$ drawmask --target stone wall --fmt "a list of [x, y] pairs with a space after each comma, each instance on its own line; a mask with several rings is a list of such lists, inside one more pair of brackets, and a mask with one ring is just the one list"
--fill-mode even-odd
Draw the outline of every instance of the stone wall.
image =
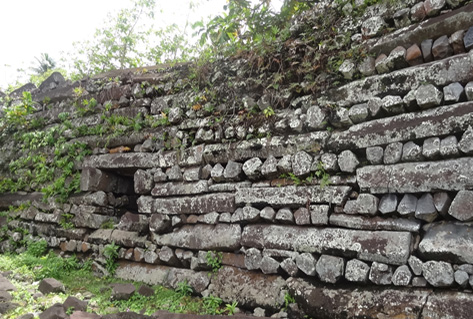
[[[262, 90], [244, 58], [216, 62], [206, 74], [214, 94], [220, 97], [220, 104], [210, 105], [212, 92], [190, 85], [191, 64], [121, 71], [69, 84], [56, 74], [37, 89], [29, 87], [38, 103], [48, 96], [53, 108], [41, 108], [31, 116], [48, 120], [46, 129], [61, 125], [61, 112], [73, 113], [72, 127], [107, 125], [107, 117], [145, 118], [158, 126], [131, 130], [116, 122], [113, 129], [123, 129], [126, 134], [76, 135], [73, 128], [63, 132], [68, 142], [85, 142], [94, 153], [75, 165], [81, 170], [80, 191], [62, 205], [51, 199], [45, 204], [36, 193], [3, 194], [0, 198], [2, 208], [29, 200], [32, 204], [8, 220], [0, 216], [0, 225], [8, 225], [8, 236], [21, 240], [18, 226], [48, 241], [49, 246], [70, 253], [81, 253], [95, 255], [97, 268], [101, 268], [103, 247], [112, 242], [120, 246], [118, 277], [174, 287], [185, 279], [198, 294], [219, 296], [226, 302], [236, 301], [245, 308], [264, 307], [269, 316], [283, 305], [286, 292], [294, 295], [304, 314], [317, 318], [468, 318], [473, 308], [473, 212], [470, 208], [473, 198], [473, 31], [471, 16], [472, 5], [463, 5], [458, 1], [432, 1], [405, 3], [410, 7], [384, 10], [379, 5], [368, 9], [365, 21], [358, 24], [359, 34], [351, 37], [378, 55], [356, 63], [346, 59], [339, 69], [347, 81], [334, 89], [302, 96], [282, 90], [270, 94]], [[73, 92], [77, 86], [85, 89], [81, 99], [96, 98], [98, 105], [91, 115], [79, 116], [73, 103], [78, 101]], [[14, 142], [7, 142], [1, 165], [21, 155]], [[65, 230], [61, 221], [67, 213], [74, 228]], [[208, 263], [219, 259], [223, 267], [213, 271]], [[382, 35], [389, 22], [399, 30]], [[12, 249], [10, 240], [2, 242], [3, 252]]]

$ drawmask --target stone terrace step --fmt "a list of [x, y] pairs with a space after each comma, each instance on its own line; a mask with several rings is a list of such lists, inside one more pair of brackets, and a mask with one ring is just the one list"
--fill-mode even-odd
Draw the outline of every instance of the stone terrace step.
[[376, 194], [397, 192], [398, 193], [409, 193], [428, 192], [441, 190], [448, 191], [455, 191], [473, 188], [473, 158], [468, 157], [435, 162], [429, 162], [407, 163], [385, 166], [381, 165], [364, 167], [357, 170], [357, 180], [362, 191], [368, 190], [372, 193]]
[[469, 28], [473, 23], [472, 19], [473, 11], [473, 4], [469, 4], [469, 5], [422, 22], [418, 24], [412, 25], [395, 31], [379, 39], [368, 41], [367, 45], [370, 51], [377, 54], [389, 52], [397, 46], [408, 45], [416, 43], [421, 43], [424, 39], [434, 38], [434, 39], [447, 34], [449, 35], [458, 30]]
[[473, 102], [460, 103], [419, 112], [408, 113], [386, 118], [369, 121], [352, 126], [347, 130], [340, 132], [333, 132], [326, 146], [330, 150], [338, 152], [349, 149], [362, 149], [373, 146], [389, 144], [395, 142], [400, 142], [458, 133], [466, 130], [473, 121]]
[[398, 95], [403, 95], [416, 88], [421, 84], [427, 82], [434, 85], [440, 86], [444, 86], [454, 82], [467, 82], [473, 80], [473, 49], [470, 53], [462, 54], [450, 57], [445, 59], [403, 69], [386, 74], [372, 76], [361, 80], [355, 81], [328, 92], [326, 95], [331, 100], [327, 101], [320, 100], [320, 102], [331, 105], [336, 105], [344, 107], [367, 101], [374, 97], [382, 97], [389, 94]]

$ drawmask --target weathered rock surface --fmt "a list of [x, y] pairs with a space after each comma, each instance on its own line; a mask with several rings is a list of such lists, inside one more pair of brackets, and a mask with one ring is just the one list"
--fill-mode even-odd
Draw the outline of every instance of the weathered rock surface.
[[156, 244], [163, 246], [167, 246], [201, 250], [219, 250], [232, 251], [240, 248], [241, 232], [241, 227], [237, 224], [228, 224], [208, 225], [198, 224], [196, 225], [186, 225], [171, 234], [165, 234], [155, 237]]
[[419, 245], [419, 251], [425, 259], [430, 259], [443, 260], [452, 262], [463, 263], [473, 263], [473, 225], [469, 223], [440, 222], [429, 225], [424, 228], [426, 232]]
[[218, 296], [225, 302], [230, 303], [236, 300], [241, 306], [252, 307], [260, 306], [271, 309], [275, 309], [277, 304], [283, 304], [284, 298], [280, 295], [280, 291], [286, 286], [285, 280], [278, 276], [272, 275], [264, 275], [231, 267], [224, 267], [219, 270], [209, 287], [209, 291], [213, 296]]
[[470, 170], [473, 164], [473, 158], [468, 157], [436, 162], [403, 163], [390, 166], [365, 166], [357, 170], [357, 180], [362, 190], [374, 193], [383, 193], [392, 192], [407, 193], [428, 192], [436, 190], [443, 190], [448, 191], [463, 190], [471, 184], [470, 181], [473, 177], [473, 170]]
[[351, 187], [343, 187], [329, 186], [322, 188], [318, 186], [301, 186], [297, 187], [293, 186], [288, 187], [273, 188], [242, 188], [237, 190], [235, 198], [236, 204], [248, 204], [261, 205], [268, 204], [273, 206], [304, 205], [308, 201], [312, 203], [324, 203], [341, 204], [346, 198]]
[[154, 198], [143, 196], [138, 199], [138, 209], [140, 213], [157, 213], [173, 215], [186, 214], [203, 214], [217, 211], [220, 212], [233, 212], [235, 208], [234, 205], [234, 201], [235, 195], [230, 193], [219, 193], [221, 194], [204, 195], [200, 196], [173, 198]]
[[406, 263], [410, 253], [411, 235], [407, 232], [394, 232], [380, 231], [373, 233], [369, 231], [338, 229], [326, 229], [308, 228], [293, 226], [259, 225], [249, 225], [244, 228], [242, 236], [242, 245], [262, 249], [275, 249], [292, 250], [302, 252], [320, 253], [337, 251], [348, 256], [355, 256], [362, 260], [383, 262], [391, 264], [400, 265]]

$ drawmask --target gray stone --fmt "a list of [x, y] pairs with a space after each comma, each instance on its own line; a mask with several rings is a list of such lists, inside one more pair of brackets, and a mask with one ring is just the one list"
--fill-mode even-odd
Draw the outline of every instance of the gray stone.
[[422, 40], [421, 47], [423, 58], [425, 62], [429, 62], [433, 61], [432, 48], [433, 44], [433, 40], [431, 39], [427, 39], [423, 41]]
[[460, 6], [458, 5], [464, 1], [462, 0], [446, 0], [446, 3], [452, 8], [456, 8], [454, 7]]
[[444, 87], [443, 90], [444, 98], [446, 103], [458, 103], [460, 100], [463, 94], [464, 90], [463, 86], [460, 83], [456, 82]]
[[184, 170], [183, 177], [184, 181], [190, 182], [197, 181], [201, 178], [201, 167], [195, 167], [193, 168], [187, 168]]
[[342, 278], [344, 274], [344, 258], [327, 255], [321, 255], [319, 259], [316, 264], [316, 271], [321, 281], [330, 283], [334, 284], [338, 282]]
[[159, 255], [153, 250], [146, 250], [144, 254], [144, 261], [149, 264], [157, 264], [159, 259]]
[[[239, 215], [239, 221], [255, 222], [259, 220], [260, 218], [260, 210], [251, 206], [246, 206], [241, 209], [240, 217]], [[233, 214], [236, 215], [236, 214], [237, 213]]]
[[298, 225], [310, 225], [311, 223], [310, 217], [310, 213], [308, 209], [304, 207], [301, 207], [295, 211], [293, 215], [295, 223]]
[[422, 148], [422, 154], [425, 158], [430, 159], [437, 159], [440, 155], [440, 138], [436, 137], [432, 137], [432, 138], [425, 139]]
[[226, 166], [223, 174], [225, 179], [227, 180], [236, 181], [240, 179], [240, 176], [242, 172], [242, 164], [237, 162], [231, 161], [229, 161]]
[[314, 225], [326, 225], [328, 224], [329, 216], [328, 218], [329, 212], [329, 206], [327, 205], [311, 205], [310, 208], [310, 215], [311, 223]]
[[295, 260], [297, 266], [301, 271], [307, 275], [312, 276], [314, 276], [316, 272], [316, 266], [317, 260], [312, 254], [308, 253], [302, 253], [297, 256]]
[[469, 101], [473, 101], [473, 81], [469, 82], [468, 82], [465, 87], [465, 93], [468, 100]]
[[408, 64], [406, 60], [406, 49], [402, 46], [398, 46], [392, 50], [387, 58], [387, 63], [388, 65], [392, 65], [394, 69], [400, 69], [408, 66]]
[[387, 194], [382, 197], [379, 203], [379, 205], [378, 210], [383, 214], [388, 214], [393, 213], [395, 212], [398, 205], [398, 198], [396, 194]]
[[111, 296], [112, 300], [127, 300], [135, 293], [136, 289], [134, 285], [129, 283], [127, 284], [113, 284], [112, 288], [112, 292]]
[[175, 124], [181, 122], [182, 120], [182, 111], [181, 109], [177, 107], [174, 107], [170, 109], [168, 115], [168, 119], [171, 124]]
[[1, 290], [0, 293], [0, 303], [7, 302], [11, 301], [13, 298], [10, 293], [9, 293], [6, 291]]
[[367, 103], [363, 103], [365, 104], [358, 104], [351, 107], [348, 112], [350, 118], [353, 123], [358, 123], [366, 121], [369, 117], [369, 109]]
[[285, 187], [238, 188], [236, 192], [235, 203], [239, 204], [270, 205], [274, 207], [282, 207], [306, 205], [308, 201], [311, 203], [332, 203], [336, 205], [341, 204], [347, 197], [351, 187], [328, 186], [321, 188], [318, 186], [288, 186]]
[[180, 182], [172, 182], [156, 184], [152, 190], [151, 193], [152, 196], [161, 197], [175, 196], [200, 194], [208, 192], [209, 190], [208, 182], [204, 180], [202, 180], [195, 182], [186, 182], [188, 183]]
[[[6, 278], [1, 274], [0, 275], [0, 291], [15, 291], [17, 290], [15, 286]], [[48, 286], [50, 285], [45, 283], [46, 288]]]
[[280, 266], [280, 263], [276, 260], [273, 258], [269, 256], [263, 256], [261, 263], [260, 270], [265, 274], [277, 274]]
[[346, 172], [351, 173], [355, 172], [356, 169], [360, 163], [354, 153], [348, 150], [344, 150], [346, 151], [341, 152], [338, 157], [338, 164], [342, 172]]
[[[198, 223], [199, 222], [206, 224], [210, 224], [215, 225], [219, 219], [219, 215], [220, 216], [217, 212], [213, 212], [202, 215], [199, 215], [198, 219]], [[258, 214], [259, 216], [259, 212], [258, 210]]]
[[428, 286], [428, 282], [422, 277], [414, 277], [412, 280], [412, 286], [415, 287], [426, 287]]
[[471, 208], [473, 205], [473, 191], [465, 190], [461, 190], [456, 195], [448, 210], [448, 214], [456, 219], [464, 222], [473, 220], [473, 211]]
[[148, 230], [148, 217], [143, 215], [138, 214], [134, 214], [130, 212], [126, 212], [121, 218], [119, 223], [117, 227], [117, 229], [128, 231], [133, 231], [141, 233], [143, 233]]
[[445, 217], [446, 216], [452, 202], [452, 199], [448, 193], [444, 192], [438, 192], [434, 194], [434, 203], [435, 207], [440, 214]]
[[[473, 263], [473, 234], [472, 236], [473, 229], [471, 223], [440, 222], [442, 223], [435, 223], [425, 227], [426, 232], [419, 245], [419, 251], [425, 259], [433, 258], [441, 259], [453, 262], [462, 263]], [[450, 235], [452, 234], [457, 234], [454, 236]]]
[[364, 76], [370, 76], [376, 74], [375, 61], [374, 57], [368, 56], [363, 59], [363, 61], [359, 64], [358, 69], [358, 71]]
[[440, 149], [440, 153], [442, 157], [453, 157], [459, 155], [458, 145], [458, 141], [456, 137], [457, 136], [451, 135], [441, 140]]
[[211, 177], [212, 166], [210, 164], [206, 164], [202, 169], [200, 178], [207, 180], [208, 179]]
[[294, 217], [290, 209], [288, 208], [281, 208], [283, 209], [279, 209], [277, 213], [276, 212], [275, 220], [284, 223], [289, 224], [293, 224], [294, 222]]
[[393, 66], [389, 64], [388, 63], [388, 57], [384, 54], [382, 54], [378, 56], [375, 61], [375, 67], [378, 74], [388, 73]]
[[373, 97], [368, 100], [367, 104], [371, 117], [375, 118], [380, 116], [382, 112], [382, 99], [378, 97]]
[[395, 13], [393, 17], [396, 28], [402, 28], [407, 26], [410, 25], [411, 22], [409, 18], [410, 10], [409, 8], [406, 8], [399, 10]]
[[464, 39], [464, 44], [466, 51], [470, 51], [473, 47], [473, 27], [469, 27], [469, 28], [465, 34]]
[[425, 0], [424, 3], [424, 5], [427, 16], [432, 17], [430, 16], [434, 16], [440, 13], [441, 9], [445, 6], [446, 2], [445, 0]]
[[163, 182], [167, 180], [167, 175], [163, 172], [161, 168], [160, 168], [156, 170], [153, 176], [154, 183], [155, 182]]
[[339, 168], [337, 160], [337, 155], [332, 153], [325, 153], [321, 155], [320, 160], [322, 163], [324, 169], [328, 172], [335, 172], [339, 171]]
[[53, 278], [45, 278], [39, 283], [38, 290], [45, 295], [52, 293], [65, 293], [65, 288], [63, 284], [57, 280]]
[[424, 194], [418, 199], [415, 214], [415, 218], [423, 220], [429, 223], [433, 222], [438, 216], [438, 213], [435, 207], [433, 198], [431, 194], [429, 193], [425, 193], [427, 194]]
[[405, 144], [404, 144], [402, 152], [402, 161], [409, 162], [413, 162], [422, 160], [422, 147], [418, 145], [411, 141], [410, 141]]
[[217, 163], [212, 169], [210, 174], [213, 181], [218, 182], [222, 182], [224, 179], [224, 167], [219, 163]]
[[64, 319], [68, 318], [68, 317], [62, 304], [57, 303], [43, 311], [39, 316], [40, 319]]
[[390, 285], [392, 281], [393, 272], [392, 271], [392, 267], [386, 264], [377, 262], [373, 262], [370, 269], [369, 278], [372, 283], [379, 285]]
[[264, 163], [257, 157], [256, 157], [249, 160], [244, 163], [242, 168], [244, 173], [248, 176], [248, 178], [253, 180], [258, 179], [261, 175], [261, 167]]
[[439, 90], [432, 84], [424, 84], [419, 87], [416, 91], [416, 100], [418, 105], [421, 109], [425, 109], [437, 106], [441, 104], [443, 97], [443, 93]]
[[402, 154], [403, 144], [399, 142], [395, 142], [397, 143], [392, 143], [387, 145], [386, 148], [384, 152], [384, 161], [383, 159], [384, 164], [393, 164], [398, 163], [401, 159], [402, 158]]
[[[277, 159], [274, 156], [270, 155], [261, 166], [261, 172], [265, 178], [272, 178], [277, 176], [278, 172], [278, 166], [277, 168], [278, 163]], [[291, 166], [290, 165], [290, 169], [289, 172], [291, 170]]]
[[161, 247], [158, 253], [158, 256], [159, 260], [160, 260], [166, 264], [173, 266], [177, 266], [181, 265], [179, 260], [172, 249], [170, 247], [164, 246], [162, 247]]
[[64, 309], [68, 310], [69, 309], [73, 308], [74, 311], [86, 311], [88, 306], [88, 302], [84, 301], [72, 296], [68, 296], [70, 297], [67, 297], [63, 304]]
[[412, 277], [412, 275], [407, 265], [402, 265], [397, 268], [394, 272], [392, 279], [392, 283], [396, 286], [405, 286], [409, 285]]
[[332, 125], [337, 128], [342, 128], [351, 126], [353, 124], [349, 116], [349, 112], [348, 109], [341, 107], [337, 107], [331, 112], [329, 120]]
[[243, 246], [252, 247], [262, 249], [276, 249], [289, 250], [301, 252], [320, 253], [327, 253], [335, 251], [345, 256], [355, 256], [359, 259], [371, 261], [385, 262], [391, 264], [401, 265], [406, 263], [409, 256], [412, 237], [409, 232], [379, 231], [375, 232], [334, 228], [311, 228], [296, 226], [264, 225], [247, 225], [243, 231], [241, 242]]
[[473, 120], [473, 103], [468, 102], [425, 110], [426, 111], [407, 113], [390, 117], [386, 119], [379, 119], [366, 122], [355, 125], [346, 130], [332, 133], [327, 145], [328, 150], [334, 152], [339, 152], [349, 149], [363, 149], [368, 147], [389, 144], [395, 142], [407, 141], [452, 134], [463, 132]]
[[400, 96], [388, 95], [382, 99], [382, 107], [387, 113], [392, 114], [399, 114], [404, 112], [405, 111], [403, 99]]
[[286, 258], [281, 262], [280, 267], [290, 276], [295, 277], [293, 276], [298, 276], [299, 272], [299, 268], [297, 266], [295, 262], [292, 258]]
[[473, 265], [469, 264], [463, 264], [458, 266], [458, 270], [461, 270], [466, 272], [470, 275], [473, 275]]
[[168, 215], [160, 214], [152, 214], [150, 219], [149, 222], [149, 228], [151, 232], [156, 232], [154, 233], [160, 234], [168, 232], [171, 230], [171, 220], [169, 216]]
[[181, 170], [179, 166], [178, 165], [174, 165], [166, 171], [166, 174], [168, 178], [168, 180], [173, 181], [182, 181], [183, 178]]
[[464, 41], [463, 41], [465, 33], [465, 30], [458, 30], [451, 35], [449, 39], [449, 42], [453, 50], [453, 54], [460, 54], [465, 53]]
[[418, 107], [417, 104], [416, 97], [415, 99], [416, 91], [417, 90], [410, 90], [403, 98], [403, 100], [406, 106], [409, 111], [416, 111]]
[[424, 19], [426, 15], [424, 6], [424, 2], [420, 2], [418, 3], [417, 3], [411, 7], [410, 15], [412, 22], [418, 22], [424, 20]]
[[240, 249], [241, 229], [240, 225], [221, 224], [215, 225], [208, 225], [198, 224], [196, 225], [185, 225], [176, 231], [170, 234], [165, 234], [155, 237], [155, 241], [158, 245], [200, 250], [226, 250], [228, 251]]
[[398, 164], [391, 167], [379, 166], [365, 166], [357, 170], [357, 181], [362, 191], [369, 191], [374, 194], [379, 193], [385, 193], [388, 191], [402, 193], [409, 193], [428, 192], [440, 190], [451, 191], [462, 190], [469, 184], [468, 180], [473, 177], [473, 171], [469, 169], [473, 161], [471, 158], [460, 158], [434, 162], [408, 163]]
[[346, 60], [340, 65], [339, 70], [339, 72], [342, 74], [345, 79], [351, 80], [353, 77], [356, 71], [356, 65], [350, 60]]
[[345, 277], [348, 281], [358, 283], [365, 283], [368, 281], [368, 277], [370, 269], [370, 266], [368, 265], [364, 262], [357, 259], [351, 259], [353, 260], [349, 260], [346, 264]]
[[415, 256], [411, 255], [408, 260], [408, 263], [413, 272], [416, 276], [418, 276], [422, 275], [423, 267], [423, 263], [420, 259]]
[[329, 219], [330, 225], [337, 226], [354, 229], [369, 230], [387, 230], [400, 231], [419, 232], [421, 225], [420, 221], [402, 219], [396, 218], [366, 217], [362, 216], [351, 216], [343, 214], [332, 214]]
[[455, 271], [454, 276], [455, 282], [462, 287], [465, 288], [469, 282], [469, 274], [464, 271], [460, 270], [456, 270], [458, 271]]
[[274, 220], [276, 213], [274, 209], [272, 207], [268, 206], [266, 207], [260, 211], [260, 217], [265, 220], [272, 221]]
[[325, 128], [327, 124], [327, 112], [319, 106], [315, 105], [308, 108], [306, 115], [306, 121], [308, 129], [312, 129], [316, 130]]
[[453, 55], [453, 49], [450, 45], [448, 36], [445, 35], [441, 37], [434, 41], [432, 48], [432, 54], [435, 60], [441, 60]]
[[218, 296], [226, 302], [236, 301], [240, 307], [256, 308], [257, 306], [272, 309], [274, 309], [275, 305], [284, 303], [284, 295], [279, 294], [286, 285], [285, 280], [279, 276], [271, 275], [265, 275], [230, 267], [222, 267], [218, 272], [216, 276], [212, 278], [212, 285], [209, 286], [209, 292], [211, 295]]
[[366, 150], [366, 156], [369, 163], [373, 165], [380, 164], [384, 163], [383, 162], [384, 151], [382, 147], [378, 146], [373, 146], [375, 147], [368, 147]]
[[312, 156], [311, 156], [307, 153], [303, 151], [299, 151], [301, 152], [296, 153], [292, 159], [292, 165], [293, 173], [297, 176], [303, 176], [309, 174], [312, 162]]
[[447, 287], [451, 286], [454, 282], [454, 272], [452, 267], [449, 263], [441, 261], [428, 261], [423, 264], [423, 275], [426, 280], [430, 284], [435, 287]]
[[462, 137], [458, 144], [458, 148], [462, 153], [470, 155], [473, 154], [473, 129], [470, 125], [467, 130], [464, 132]]
[[401, 215], [406, 216], [413, 216], [415, 213], [417, 205], [417, 197], [411, 194], [405, 194], [402, 199], [397, 208], [397, 212]]
[[253, 314], [254, 317], [266, 317], [266, 310], [262, 308], [258, 307], [254, 309]]
[[262, 255], [261, 251], [255, 248], [250, 248], [245, 251], [245, 255], [244, 262], [246, 269], [251, 270], [256, 270], [260, 268], [261, 266], [263, 256]]
[[356, 201], [357, 212], [358, 214], [367, 215], [374, 215], [378, 212], [379, 199], [375, 196], [371, 194], [362, 193], [364, 194], [359, 194], [359, 195]]
[[221, 223], [230, 223], [231, 221], [231, 217], [232, 215], [230, 213], [226, 212], [227, 213], [223, 213], [219, 215], [219, 220], [217, 220]]
[[361, 31], [364, 37], [368, 37], [369, 38], [374, 37], [380, 35], [380, 34], [387, 26], [383, 18], [379, 16], [378, 16], [367, 19], [363, 22], [361, 27]]

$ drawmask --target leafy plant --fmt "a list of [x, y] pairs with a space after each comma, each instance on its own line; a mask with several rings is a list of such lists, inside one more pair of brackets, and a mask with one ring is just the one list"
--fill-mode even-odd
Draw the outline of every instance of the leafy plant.
[[323, 188], [326, 186], [328, 186], [330, 183], [330, 176], [325, 170], [323, 163], [320, 160], [317, 164], [317, 169], [315, 173], [315, 174], [320, 180], [320, 187]]
[[292, 296], [287, 292], [286, 292], [284, 296], [284, 305], [283, 309], [286, 310], [287, 310], [289, 305], [296, 302], [294, 297]]
[[213, 273], [216, 273], [222, 266], [222, 260], [223, 256], [221, 252], [212, 251], [208, 251], [206, 255], [206, 259], [207, 265], [211, 268]]
[[119, 246], [115, 245], [115, 242], [112, 242], [112, 243], [105, 246], [104, 249], [103, 254], [106, 258], [106, 262], [105, 267], [107, 271], [108, 271], [110, 276], [114, 276], [117, 268], [118, 266], [117, 262]]
[[222, 302], [222, 299], [212, 295], [208, 295], [210, 296], [204, 298], [203, 303], [204, 313], [206, 314], [213, 315], [220, 314], [219, 309], [220, 306]]
[[74, 227], [74, 225], [71, 220], [75, 216], [69, 213], [63, 213], [59, 222], [59, 225], [64, 229], [73, 229]]
[[176, 292], [180, 295], [183, 296], [188, 296], [192, 294], [193, 290], [191, 286], [187, 283], [187, 280], [183, 280], [185, 281], [179, 282], [177, 284]]
[[230, 304], [226, 304], [225, 307], [224, 311], [221, 313], [225, 313], [225, 312], [229, 315], [234, 315], [236, 311], [237, 305], [238, 307], [238, 302], [236, 301], [234, 301]]
[[42, 239], [41, 240], [35, 241], [29, 241], [27, 244], [27, 248], [26, 253], [32, 256], [36, 257], [40, 257], [44, 255], [47, 249], [47, 244], [46, 240]]
[[263, 110], [263, 113], [267, 118], [275, 115], [275, 113], [272, 107], [269, 106]]

